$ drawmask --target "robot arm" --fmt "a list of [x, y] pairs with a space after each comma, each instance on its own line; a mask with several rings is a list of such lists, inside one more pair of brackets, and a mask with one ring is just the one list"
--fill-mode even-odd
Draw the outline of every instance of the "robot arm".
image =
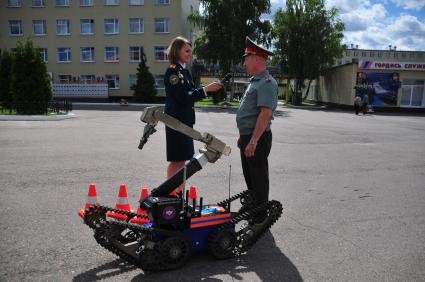
[[[198, 155], [178, 171], [159, 186], [151, 191], [151, 197], [144, 202], [148, 202], [153, 197], [166, 196], [194, 174], [203, 168], [208, 163], [214, 163], [223, 155], [229, 156], [232, 149], [223, 142], [209, 133], [202, 134], [196, 130], [188, 126], [176, 119], [164, 113], [157, 107], [146, 107], [141, 117], [141, 121], [147, 123], [144, 130], [143, 136], [140, 141], [139, 149], [142, 149], [150, 135], [156, 132], [155, 127], [160, 120], [162, 122], [167, 126], [198, 141], [202, 142], [207, 145], [200, 149], [200, 154]], [[141, 207], [145, 209], [148, 207], [141, 202]], [[186, 173], [183, 172], [186, 168]]]
[[147, 141], [150, 135], [151, 135], [157, 130], [154, 128], [160, 120], [162, 122], [167, 126], [193, 139], [204, 143], [206, 146], [199, 151], [204, 154], [205, 154], [209, 162], [213, 163], [219, 159], [223, 154], [227, 156], [230, 155], [231, 149], [223, 142], [209, 133], [204, 133], [203, 135], [198, 131], [188, 126], [176, 119], [164, 113], [157, 107], [147, 107], [142, 114], [141, 121], [146, 123], [143, 135], [140, 141], [139, 149], [142, 149], [144, 145]]

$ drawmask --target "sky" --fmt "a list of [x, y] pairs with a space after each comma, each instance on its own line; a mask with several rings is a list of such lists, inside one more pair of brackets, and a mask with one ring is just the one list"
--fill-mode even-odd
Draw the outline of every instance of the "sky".
[[[388, 50], [390, 45], [397, 46], [397, 50], [414, 50], [425, 51], [425, 0], [326, 0], [326, 8], [336, 7], [339, 12], [338, 16], [345, 25], [345, 29], [343, 43], [350, 47], [351, 44], [358, 45], [358, 49], [383, 49]], [[280, 8], [285, 8], [285, 0], [271, 0], [272, 10], [271, 15], [265, 15], [265, 18], [271, 19], [276, 11]]]

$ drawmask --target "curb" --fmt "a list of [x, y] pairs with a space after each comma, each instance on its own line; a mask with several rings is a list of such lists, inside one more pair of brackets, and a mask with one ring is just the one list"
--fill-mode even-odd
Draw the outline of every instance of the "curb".
[[283, 107], [299, 109], [316, 110], [323, 110], [327, 109], [327, 107], [323, 105], [321, 106], [311, 105], [313, 106], [299, 106], [288, 104], [279, 103], [278, 105]]
[[67, 113], [69, 114], [61, 115], [48, 116], [44, 115], [32, 115], [34, 116], [28, 115], [0, 115], [0, 121], [58, 121], [72, 118], [76, 117], [76, 115], [72, 113]]
[[[123, 111], [140, 111], [144, 110], [144, 108], [153, 106], [163, 108], [166, 104], [158, 104], [130, 103], [126, 105], [121, 105], [118, 103], [79, 103], [73, 102], [73, 110], [90, 110]], [[236, 110], [239, 108], [235, 106], [223, 106], [207, 105], [205, 106], [195, 106], [195, 110]]]

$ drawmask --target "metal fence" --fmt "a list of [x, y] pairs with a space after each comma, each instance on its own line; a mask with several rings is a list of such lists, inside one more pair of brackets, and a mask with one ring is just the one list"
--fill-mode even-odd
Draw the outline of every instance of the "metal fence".
[[48, 102], [32, 102], [12, 103], [6, 107], [10, 113], [15, 112], [18, 114], [29, 114], [27, 115], [36, 114], [42, 114], [46, 115], [50, 113], [57, 113], [55, 114], [63, 113], [67, 113], [72, 111], [72, 102], [65, 100], [52, 100]]

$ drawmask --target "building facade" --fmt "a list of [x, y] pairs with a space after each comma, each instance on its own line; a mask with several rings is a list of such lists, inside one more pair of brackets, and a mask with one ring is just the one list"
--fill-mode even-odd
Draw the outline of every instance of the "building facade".
[[336, 61], [336, 65], [322, 72], [320, 78], [313, 83], [314, 89], [309, 95], [309, 99], [331, 104], [352, 106], [356, 92], [359, 87], [368, 87], [372, 89], [372, 93], [371, 102], [373, 106], [378, 107], [409, 108], [425, 108], [425, 51], [398, 51], [393, 48], [390, 50], [372, 50], [350, 49], [345, 50], [342, 58]]
[[0, 9], [0, 48], [14, 49], [18, 41], [30, 37], [43, 56], [54, 83], [88, 83], [107, 82], [109, 90], [109, 96], [116, 98], [132, 96], [133, 91], [129, 88], [136, 82], [136, 73], [139, 62], [145, 56], [149, 67], [157, 82], [158, 95], [164, 95], [163, 75], [168, 65], [166, 50], [172, 38], [181, 35], [193, 42], [195, 32], [187, 20], [189, 13], [199, 10], [199, 0], [4, 0]]

